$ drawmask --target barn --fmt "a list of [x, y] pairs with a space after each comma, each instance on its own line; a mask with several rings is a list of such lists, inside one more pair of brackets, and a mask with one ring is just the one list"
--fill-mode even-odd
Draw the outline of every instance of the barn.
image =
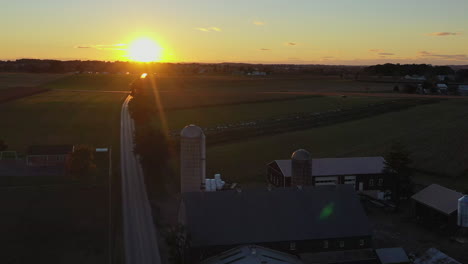
[[[340, 158], [330, 158], [312, 159], [306, 150], [301, 149], [293, 153], [291, 160], [277, 160], [270, 162], [267, 166], [267, 180], [273, 185], [279, 187], [286, 187], [298, 185], [310, 185], [314, 186], [344, 184], [348, 184], [353, 186], [355, 190], [383, 190], [391, 186], [391, 180], [384, 173], [385, 165], [385, 161], [383, 157], [362, 157]], [[294, 173], [303, 180], [295, 180]]]
[[179, 223], [185, 227], [187, 242], [185, 249], [185, 257], [186, 263], [194, 263], [239, 246], [246, 245], [257, 245], [276, 250], [297, 255], [302, 253], [331, 251], [360, 250], [371, 248], [371, 230], [369, 221], [353, 188], [349, 185], [309, 187], [269, 188], [223, 191], [224, 192], [192, 192], [182, 194], [182, 200], [179, 212]]

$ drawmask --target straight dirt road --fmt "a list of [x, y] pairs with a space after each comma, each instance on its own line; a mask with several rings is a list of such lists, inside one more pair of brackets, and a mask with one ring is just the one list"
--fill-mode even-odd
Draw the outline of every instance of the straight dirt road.
[[121, 166], [122, 188], [123, 218], [124, 243], [126, 264], [158, 264], [162, 262], [160, 256], [156, 236], [156, 232], [151, 210], [146, 191], [143, 172], [138, 157], [134, 154], [133, 149], [134, 144], [133, 139], [134, 123], [130, 116], [128, 109], [128, 104], [132, 97], [128, 96], [122, 105], [121, 116]]

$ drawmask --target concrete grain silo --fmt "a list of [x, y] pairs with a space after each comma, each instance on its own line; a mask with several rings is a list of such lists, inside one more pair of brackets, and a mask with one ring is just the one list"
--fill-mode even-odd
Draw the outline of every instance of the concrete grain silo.
[[310, 153], [306, 150], [302, 149], [299, 149], [292, 154], [291, 159], [292, 173], [291, 182], [291, 186], [301, 186], [312, 185], [312, 161]]
[[185, 127], [181, 132], [181, 193], [190, 192], [195, 192], [200, 191], [205, 182], [206, 167], [205, 162], [206, 158], [205, 141], [205, 136], [201, 128], [193, 124]]

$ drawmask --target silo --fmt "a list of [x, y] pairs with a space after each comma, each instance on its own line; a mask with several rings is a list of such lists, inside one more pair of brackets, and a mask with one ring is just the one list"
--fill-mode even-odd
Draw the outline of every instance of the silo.
[[459, 199], [458, 202], [458, 220], [457, 222], [459, 227], [468, 228], [468, 195], [465, 195]]
[[205, 141], [205, 136], [201, 128], [193, 124], [185, 127], [181, 132], [181, 141], [180, 145], [181, 149], [181, 193], [188, 192], [200, 191], [205, 182], [205, 169], [206, 171], [205, 162], [206, 158]]
[[310, 153], [306, 150], [302, 149], [299, 149], [292, 154], [291, 159], [292, 173], [291, 182], [291, 186], [304, 186], [313, 184], [312, 180], [312, 161]]

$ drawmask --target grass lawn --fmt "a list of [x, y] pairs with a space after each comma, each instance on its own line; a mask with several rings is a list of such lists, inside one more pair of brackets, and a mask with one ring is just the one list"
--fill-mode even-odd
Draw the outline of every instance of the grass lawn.
[[120, 94], [61, 91], [50, 91], [45, 93], [39, 94], [6, 103], [0, 105], [0, 120], [2, 120], [2, 126], [0, 130], [0, 136], [9, 146], [9, 150], [25, 151], [27, 146], [35, 144], [90, 144], [96, 146], [118, 145], [119, 141], [120, 117], [121, 103], [126, 95]]
[[59, 186], [61, 187], [28, 188], [2, 188], [0, 192], [0, 206], [2, 210], [2, 216], [0, 220], [0, 231], [2, 235], [0, 239], [0, 258], [4, 263], [104, 263], [107, 259], [107, 228], [106, 189], [99, 187], [90, 188], [86, 187], [77, 188], [77, 186]]
[[15, 87], [33, 87], [45, 84], [46, 83], [62, 78], [66, 76], [65, 74], [58, 74], [36, 73], [0, 73], [0, 89], [4, 88]]
[[[296, 113], [305, 113], [322, 112], [336, 109], [358, 107], [390, 99], [385, 98], [369, 97], [350, 97], [344, 98], [336, 96], [312, 96], [314, 97], [291, 98], [277, 101], [255, 102], [220, 106], [204, 107], [189, 109], [185, 109], [171, 110], [166, 112], [166, 117], [168, 124], [170, 130], [178, 130], [191, 123], [196, 124], [202, 127], [211, 127], [223, 124], [229, 124], [246, 121], [250, 121], [287, 116]], [[257, 96], [257, 101], [261, 98]]]
[[64, 78], [53, 81], [46, 84], [43, 87], [50, 89], [79, 90], [100, 90], [121, 91], [125, 91], [129, 90], [129, 84], [137, 77], [136, 75], [114, 74], [73, 74], [75, 75], [70, 75]]
[[[344, 157], [378, 155], [382, 155], [389, 146], [396, 140], [404, 142], [413, 153], [414, 166], [420, 168], [453, 176], [458, 176], [463, 170], [468, 168], [468, 140], [466, 132], [468, 128], [468, 116], [467, 99], [453, 99], [434, 104], [415, 107], [407, 110], [385, 114], [374, 117], [353, 121], [330, 126], [260, 138], [210, 147], [207, 151], [207, 161], [208, 175], [218, 172], [224, 174], [222, 178], [243, 183], [265, 182], [265, 165], [275, 159], [288, 159], [293, 151], [300, 148], [307, 148], [315, 158], [328, 157]], [[461, 178], [452, 178], [451, 184], [466, 184], [468, 180]]]

